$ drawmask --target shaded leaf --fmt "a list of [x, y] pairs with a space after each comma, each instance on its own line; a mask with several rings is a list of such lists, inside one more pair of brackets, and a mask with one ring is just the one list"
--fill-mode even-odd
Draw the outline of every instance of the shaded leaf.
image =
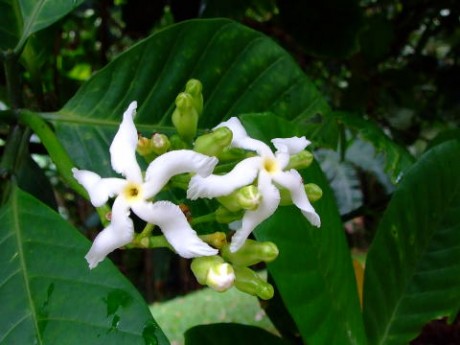
[[0, 50], [14, 49], [17, 53], [20, 51], [27, 38], [32, 34], [52, 24], [60, 19], [70, 12], [83, 2], [83, 0], [2, 0], [0, 3]]
[[408, 151], [403, 146], [399, 145], [393, 140], [386, 135], [378, 125], [362, 116], [348, 112], [335, 112], [330, 115], [336, 117], [337, 121], [341, 122], [349, 129], [357, 133], [358, 136], [363, 140], [370, 142], [374, 147], [377, 153], [382, 153], [385, 158], [385, 169], [394, 183], [402, 176], [402, 175], [405, 170], [412, 165], [414, 159]]
[[214, 19], [209, 20], [195, 20], [181, 23], [159, 32], [136, 45], [111, 62], [107, 67], [96, 73], [60, 111], [52, 114], [45, 114], [56, 126], [57, 135], [78, 165], [105, 175], [112, 174], [109, 164], [108, 147], [120, 122], [124, 110], [132, 100], [138, 100], [139, 108], [135, 121], [138, 129], [148, 135], [156, 131], [172, 132], [171, 117], [176, 95], [184, 89], [186, 81], [192, 77], [202, 81], [205, 106], [198, 126], [209, 128], [234, 115], [250, 112], [270, 111], [288, 119], [300, 116], [306, 118], [328, 111], [328, 106], [311, 82], [303, 73], [290, 56], [270, 39], [259, 33], [229, 20]]
[[267, 345], [279, 345], [288, 344], [278, 337], [270, 333], [263, 329], [253, 326], [231, 323], [216, 323], [218, 324], [203, 325], [197, 326], [190, 329], [185, 333], [185, 345], [213, 345], [218, 343], [220, 345], [235, 345], [233, 344], [244, 345], [262, 344]]
[[84, 258], [90, 244], [56, 213], [15, 186], [9, 200], [0, 211], [0, 306], [0, 343], [5, 344], [154, 344], [165, 344], [169, 343], [153, 319], [146, 304], [134, 288], [107, 259], [97, 269], [90, 271]]
[[423, 325], [433, 319], [444, 316], [454, 316], [458, 313], [460, 305], [460, 166], [458, 158], [460, 154], [460, 141], [450, 141], [434, 147], [409, 169], [394, 194], [380, 224], [367, 258], [365, 274], [364, 297], [364, 314], [366, 329], [370, 344], [406, 344], [419, 333]]
[[[322, 224], [319, 229], [312, 227], [296, 207], [280, 207], [274, 215], [259, 225], [255, 233], [257, 239], [273, 241], [278, 247], [280, 252], [279, 256], [268, 268], [278, 288], [285, 305], [295, 321], [304, 341], [309, 344], [366, 344], [352, 262], [333, 194], [324, 175], [318, 165], [314, 163], [302, 173], [305, 183], [314, 182], [323, 189], [323, 197], [313, 205], [321, 218]], [[250, 135], [267, 142], [274, 137], [292, 136], [299, 133], [298, 129], [287, 121], [269, 116], [245, 116], [241, 118]], [[288, 135], [290, 129], [292, 134]]]

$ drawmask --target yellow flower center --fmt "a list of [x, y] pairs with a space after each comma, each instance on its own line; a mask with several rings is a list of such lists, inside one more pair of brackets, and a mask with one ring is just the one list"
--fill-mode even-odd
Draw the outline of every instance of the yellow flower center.
[[278, 163], [275, 159], [271, 158], [266, 158], [263, 163], [263, 167], [267, 172], [271, 174], [279, 171], [279, 167]]
[[128, 202], [135, 202], [141, 200], [142, 200], [143, 195], [142, 194], [142, 190], [140, 185], [136, 183], [132, 182], [128, 182], [123, 191], [123, 194], [125, 198], [126, 198]]

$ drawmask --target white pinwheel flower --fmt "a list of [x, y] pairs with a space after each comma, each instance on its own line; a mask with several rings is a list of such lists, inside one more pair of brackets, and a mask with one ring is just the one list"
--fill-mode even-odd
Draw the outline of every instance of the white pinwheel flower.
[[233, 253], [242, 246], [249, 235], [259, 224], [273, 214], [279, 205], [280, 201], [280, 193], [278, 188], [284, 188], [289, 191], [293, 203], [297, 206], [313, 226], [320, 227], [320, 218], [309, 201], [305, 191], [301, 175], [294, 169], [285, 172], [291, 156], [304, 150], [310, 143], [305, 137], [279, 138], [271, 140], [276, 149], [275, 153], [263, 142], [249, 137], [246, 131], [239, 120], [234, 117], [216, 127], [228, 127], [233, 133], [232, 147], [255, 151], [257, 156], [244, 159], [240, 162], [228, 173], [224, 175], [194, 176], [190, 183], [187, 195], [192, 200], [201, 197], [209, 198], [228, 195], [237, 189], [252, 183], [257, 177], [257, 186], [262, 196], [262, 200], [257, 209], [246, 211], [242, 219], [240, 227], [232, 238], [230, 249]]
[[129, 217], [131, 209], [140, 218], [149, 223], [159, 226], [168, 241], [179, 255], [186, 258], [215, 255], [218, 251], [201, 240], [190, 226], [180, 208], [176, 205], [168, 201], [162, 201], [152, 202], [148, 200], [154, 197], [166, 184], [172, 176], [183, 173], [190, 172], [196, 173], [200, 176], [206, 176], [210, 174], [217, 163], [217, 159], [200, 154], [190, 150], [180, 150], [164, 153], [149, 164], [144, 177], [136, 159], [136, 149], [138, 141], [138, 135], [133, 120], [137, 105], [134, 100], [125, 112], [122, 121], [110, 147], [111, 164], [113, 169], [126, 178], [102, 178], [96, 173], [86, 170], [72, 169], [74, 177], [87, 190], [92, 204], [96, 207], [102, 206], [110, 197], [115, 197], [112, 209], [111, 223], [98, 235], [89, 251], [85, 257], [91, 270], [112, 251], [131, 242], [134, 236], [134, 229], [133, 222]]

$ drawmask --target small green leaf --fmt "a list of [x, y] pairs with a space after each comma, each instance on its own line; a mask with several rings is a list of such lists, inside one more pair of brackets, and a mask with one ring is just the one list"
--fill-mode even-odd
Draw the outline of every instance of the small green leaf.
[[0, 344], [170, 344], [153, 319], [146, 304], [134, 288], [107, 259], [92, 272], [88, 268], [84, 256], [89, 247], [89, 243], [59, 215], [15, 186], [8, 202], [0, 210]]
[[251, 345], [255, 344], [272, 345], [288, 345], [282, 339], [258, 327], [232, 323], [216, 323], [218, 324], [203, 325], [197, 326], [190, 329], [185, 333], [185, 345], [213, 345], [217, 344], [222, 345]]
[[433, 319], [445, 316], [455, 316], [460, 306], [460, 163], [460, 141], [450, 141], [435, 146], [424, 155], [407, 172], [396, 190], [379, 226], [376, 236], [367, 256], [364, 284], [364, 314], [366, 329], [370, 344], [406, 344], [420, 332], [423, 325]]
[[85, 0], [4, 0], [0, 2], [0, 50], [13, 50], [17, 53], [21, 51], [25, 42], [30, 35], [52, 24], [60, 19], [80, 5]]

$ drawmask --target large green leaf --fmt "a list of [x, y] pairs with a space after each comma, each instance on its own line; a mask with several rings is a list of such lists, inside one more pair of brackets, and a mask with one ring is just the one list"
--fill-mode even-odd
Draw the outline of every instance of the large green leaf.
[[[315, 163], [303, 173], [305, 183], [314, 182], [323, 189], [323, 198], [313, 205], [321, 218], [322, 225], [319, 229], [312, 227], [296, 207], [280, 207], [272, 217], [262, 223], [254, 233], [259, 240], [271, 240], [278, 246], [280, 253], [278, 258], [267, 267], [275, 281], [285, 305], [292, 316], [305, 342], [309, 344], [365, 344], [365, 337], [354, 275], [349, 251], [333, 194], [324, 175], [318, 165]], [[272, 137], [285, 137], [300, 134], [298, 129], [287, 121], [271, 116], [248, 115], [241, 118], [252, 136], [268, 142]]]
[[185, 334], [185, 345], [213, 345], [217, 344], [222, 345], [251, 345], [255, 344], [272, 345], [288, 345], [282, 339], [258, 327], [232, 323], [217, 323], [219, 324], [202, 325], [191, 328]]
[[58, 214], [18, 188], [14, 188], [9, 200], [0, 211], [0, 343], [7, 344], [169, 344], [153, 319], [144, 301], [134, 288], [107, 259], [93, 271], [89, 270], [84, 256], [90, 244]]
[[406, 344], [418, 334], [424, 324], [433, 319], [443, 316], [455, 316], [460, 307], [460, 162], [460, 141], [450, 141], [432, 148], [408, 171], [397, 189], [379, 226], [376, 237], [369, 252], [366, 266], [364, 292], [364, 314], [367, 333], [371, 344]]
[[302, 116], [306, 118], [328, 111], [328, 106], [310, 81], [286, 52], [270, 39], [259, 33], [229, 20], [213, 19], [184, 22], [159, 32], [129, 49], [92, 77], [60, 111], [44, 115], [55, 124], [57, 133], [66, 148], [79, 166], [93, 170], [105, 175], [110, 174], [108, 148], [125, 109], [132, 100], [137, 100], [140, 106], [135, 120], [139, 131], [171, 131], [171, 116], [176, 95], [182, 91], [188, 78], [198, 78], [203, 84], [205, 105], [199, 126], [210, 128], [229, 116], [247, 112], [271, 111], [287, 119]]
[[4, 50], [13, 49], [19, 52], [28, 37], [32, 34], [52, 24], [60, 19], [70, 12], [85, 0], [0, 0], [0, 50]]

